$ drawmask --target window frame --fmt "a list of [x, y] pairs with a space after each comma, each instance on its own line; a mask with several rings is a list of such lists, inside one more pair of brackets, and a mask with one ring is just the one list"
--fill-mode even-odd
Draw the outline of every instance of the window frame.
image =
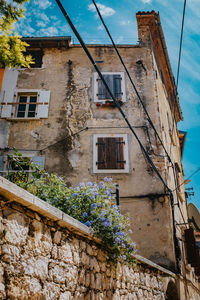
[[[96, 103], [100, 103], [105, 104], [107, 102], [111, 102], [114, 100], [110, 99], [98, 99], [98, 82], [99, 76], [97, 72], [94, 72], [93, 75], [93, 90], [94, 102]], [[102, 75], [120, 75], [122, 79], [121, 81], [121, 85], [122, 97], [121, 102], [126, 102], [126, 93], [125, 80], [125, 76], [124, 72], [102, 72]]]
[[[128, 134], [94, 134], [93, 137], [93, 173], [118, 173], [116, 174], [123, 173], [129, 173], [130, 171], [129, 161], [128, 148]], [[98, 146], [96, 145], [98, 137], [99, 138], [121, 138], [122, 136], [124, 143], [125, 141], [124, 148], [124, 160], [126, 161], [124, 169], [98, 169], [97, 166], [96, 162], [98, 161]]]
[[[17, 103], [15, 110], [14, 117], [18, 119], [26, 119], [37, 118], [38, 105], [38, 92], [18, 92], [17, 95]], [[25, 114], [23, 117], [18, 117], [17, 115], [19, 111], [19, 107], [21, 104], [25, 105], [26, 105]], [[31, 104], [36, 105], [35, 112], [35, 114], [34, 118], [33, 116], [29, 117], [28, 115], [29, 111], [29, 105]], [[20, 101], [19, 100], [21, 96], [27, 97], [27, 102], [23, 103], [24, 102], [20, 103]], [[36, 97], [36, 102], [30, 102], [30, 97]]]

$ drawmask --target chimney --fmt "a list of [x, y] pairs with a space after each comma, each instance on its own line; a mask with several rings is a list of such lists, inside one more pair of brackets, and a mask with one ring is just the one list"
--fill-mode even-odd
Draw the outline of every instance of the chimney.
[[153, 11], [149, 12], [138, 12], [136, 15], [137, 22], [138, 28], [138, 36], [139, 40], [142, 45], [148, 45], [150, 42], [151, 37], [154, 35], [157, 30], [156, 23], [157, 25], [157, 18], [159, 18], [159, 13], [154, 12], [156, 11]]

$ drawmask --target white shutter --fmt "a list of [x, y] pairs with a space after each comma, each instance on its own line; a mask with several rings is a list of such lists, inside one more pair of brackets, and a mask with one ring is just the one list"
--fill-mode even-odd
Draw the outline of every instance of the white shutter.
[[39, 93], [39, 97], [38, 102], [42, 102], [44, 104], [39, 104], [37, 108], [37, 118], [48, 118], [49, 107], [50, 97], [50, 91], [40, 91]]
[[13, 106], [14, 105], [10, 104], [14, 102], [14, 96], [17, 83], [18, 75], [18, 70], [16, 69], [11, 69], [5, 69], [2, 86], [1, 98], [1, 102], [5, 104], [0, 104], [2, 105], [1, 112], [1, 118], [7, 118], [11, 117], [13, 108]]

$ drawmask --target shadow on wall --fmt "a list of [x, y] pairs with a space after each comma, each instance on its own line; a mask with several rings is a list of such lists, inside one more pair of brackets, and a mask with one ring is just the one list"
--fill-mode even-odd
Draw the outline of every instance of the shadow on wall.
[[170, 281], [168, 284], [168, 285], [166, 293], [166, 300], [179, 300], [177, 289], [177, 288], [174, 282]]

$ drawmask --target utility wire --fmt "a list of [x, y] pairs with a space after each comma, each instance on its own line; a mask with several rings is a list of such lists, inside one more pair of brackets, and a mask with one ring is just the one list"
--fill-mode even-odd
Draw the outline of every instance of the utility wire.
[[[182, 18], [181, 33], [180, 40], [179, 53], [178, 62], [177, 71], [176, 88], [176, 97], [178, 94], [178, 84], [179, 80], [180, 64], [181, 60], [182, 46], [183, 35], [184, 25], [185, 16], [186, 6], [186, 0], [184, 0], [183, 14]], [[172, 135], [173, 135], [175, 119], [175, 109], [174, 107], [173, 122], [172, 131]], [[170, 149], [170, 153], [171, 155], [171, 151], [172, 143], [171, 141]]]
[[195, 171], [187, 178], [179, 185], [176, 187], [177, 188], [172, 191], [172, 192], [176, 191], [179, 187], [183, 185], [186, 181], [193, 177], [194, 175], [200, 171], [200, 167]]
[[[78, 39], [86, 54], [97, 72], [104, 85], [111, 97], [115, 105], [118, 109], [126, 122], [129, 128], [135, 137], [140, 146], [140, 147], [142, 151], [145, 155], [148, 161], [164, 186], [168, 191], [169, 191], [172, 208], [174, 208], [174, 199], [173, 194], [171, 190], [167, 185], [151, 159], [148, 154], [137, 135], [136, 134], [128, 120], [125, 114], [121, 108], [119, 104], [114, 97], [105, 80], [100, 70], [99, 69], [90, 53], [81, 37], [77, 31], [71, 20], [68, 15], [60, 1], [61, 0], [56, 0], [57, 3], [67, 21], [74, 33]], [[175, 218], [174, 213], [174, 209], [172, 209], [173, 227], [174, 244], [176, 255], [177, 270], [179, 274], [180, 273], [180, 269], [179, 262], [180, 258], [179, 256], [180, 250], [177, 237], [176, 234], [176, 228], [174, 222]]]
[[57, 3], [68, 23], [76, 36], [85, 52], [95, 69], [103, 83], [108, 92], [112, 99], [115, 105], [118, 109], [123, 117], [129, 128], [135, 137], [140, 146], [143, 153], [162, 183], [167, 190], [171, 192], [171, 191], [162, 177], [160, 173], [157, 169], [155, 165], [145, 149], [141, 142], [130, 123], [126, 116], [124, 112], [121, 108], [119, 104], [116, 100], [111, 91], [103, 76], [101, 72], [85, 44], [80, 35], [76, 29], [66, 11], [60, 1], [61, 0], [56, 0]]
[[[95, 1], [96, 0], [92, 0], [93, 3], [104, 27], [109, 37], [118, 56], [120, 60], [132, 85], [139, 100], [147, 116], [149, 122], [160, 142], [170, 163], [171, 163], [173, 169], [173, 173], [175, 182], [176, 182], [175, 174], [174, 165], [169, 154], [168, 153], [153, 123], [144, 104], [136, 87], [124, 62], [120, 54], [112, 37], [106, 25]], [[178, 205], [180, 212], [185, 223], [185, 220], [181, 210], [180, 205]], [[170, 72], [168, 64], [167, 63], [168, 68], [169, 73]], [[161, 37], [160, 30], [159, 32], [159, 33]], [[178, 196], [177, 194], [177, 198], [178, 200]], [[177, 94], [176, 95], [177, 97]], [[171, 151], [171, 148], [170, 149]]]
[[96, 0], [92, 0], [93, 3], [104, 27], [110, 39], [117, 54], [123, 66], [130, 81], [140, 102], [147, 116], [149, 122], [160, 142], [167, 156], [170, 163], [172, 163], [171, 159], [160, 137], [152, 121], [146, 108], [136, 87], [124, 62], [120, 54], [112, 37], [106, 25], [95, 1]]
[[178, 90], [179, 73], [180, 69], [181, 54], [182, 50], [183, 31], [184, 27], [185, 12], [186, 8], [186, 0], [184, 0], [184, 4], [183, 13], [182, 19], [181, 34], [180, 40], [179, 55], [178, 62], [177, 75], [176, 86]]

